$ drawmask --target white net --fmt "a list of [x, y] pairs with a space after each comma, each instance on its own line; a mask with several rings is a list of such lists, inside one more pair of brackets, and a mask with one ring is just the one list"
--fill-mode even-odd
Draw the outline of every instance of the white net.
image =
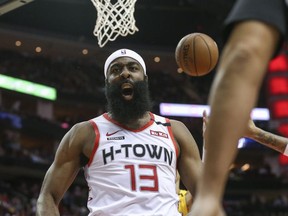
[[97, 37], [99, 46], [103, 48], [108, 41], [114, 41], [119, 35], [124, 36], [130, 34], [134, 34], [138, 29], [135, 24], [134, 12], [135, 10], [135, 4], [137, 0], [119, 0], [114, 4], [111, 3], [111, 0], [91, 0], [96, 8], [97, 12], [97, 18], [95, 28], [93, 33]]

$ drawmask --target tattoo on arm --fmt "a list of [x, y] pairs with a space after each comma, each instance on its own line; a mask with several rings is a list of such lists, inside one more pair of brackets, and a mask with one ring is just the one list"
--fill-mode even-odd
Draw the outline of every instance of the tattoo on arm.
[[257, 135], [255, 140], [263, 144], [268, 147], [280, 152], [283, 153], [286, 147], [287, 143], [287, 139], [283, 137], [273, 134], [269, 132], [264, 131], [260, 131]]

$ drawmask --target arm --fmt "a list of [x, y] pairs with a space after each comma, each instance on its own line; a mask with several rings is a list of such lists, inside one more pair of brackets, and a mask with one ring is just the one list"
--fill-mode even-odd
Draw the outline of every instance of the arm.
[[206, 129], [208, 124], [209, 118], [205, 109], [203, 112], [203, 114], [202, 121], [203, 119], [202, 128], [203, 143], [202, 150], [202, 160], [204, 163], [205, 158], [206, 148], [205, 142], [206, 138]]
[[178, 208], [179, 212], [184, 216], [188, 213], [191, 207], [193, 202], [193, 198], [190, 192], [186, 190], [181, 190], [180, 187], [180, 176], [178, 171], [177, 170], [176, 187], [176, 191], [179, 197], [179, 201]]
[[[266, 146], [279, 152], [283, 154], [288, 154], [288, 149], [286, 150], [286, 148], [288, 143], [288, 139], [284, 137], [271, 133], [260, 128], [256, 126], [252, 119], [250, 118], [248, 122], [247, 128], [244, 134], [244, 137], [246, 137], [256, 141]], [[208, 125], [209, 117], [208, 117], [206, 112], [203, 112], [203, 142], [204, 144], [204, 137], [207, 125]], [[207, 149], [205, 147], [203, 144], [203, 152]], [[286, 153], [285, 150], [287, 151]], [[204, 153], [203, 156], [204, 158]]]
[[64, 194], [68, 189], [74, 180], [78, 173], [80, 168], [80, 157], [81, 153], [86, 151], [86, 157], [88, 152], [84, 149], [84, 144], [89, 144], [90, 140], [94, 140], [92, 130], [90, 123], [86, 122], [84, 123], [76, 124], [63, 138], [57, 150], [54, 161], [46, 173], [37, 203], [37, 216], [44, 215], [60, 215], [58, 208], [58, 206]]
[[182, 181], [185, 186], [190, 192], [193, 196], [195, 193], [196, 182], [200, 174], [202, 166], [202, 162], [201, 161], [198, 147], [193, 137], [187, 128], [183, 123], [179, 121], [171, 120], [171, 123], [173, 134], [180, 149], [180, 154], [178, 160], [178, 170]]
[[273, 134], [262, 129], [257, 127], [251, 119], [250, 119], [248, 123], [247, 132], [246, 130], [245, 137], [246, 137], [254, 140], [262, 144], [279, 152], [283, 154], [286, 153], [287, 155], [287, 152], [285, 152], [286, 147], [288, 143], [288, 139], [284, 137]]

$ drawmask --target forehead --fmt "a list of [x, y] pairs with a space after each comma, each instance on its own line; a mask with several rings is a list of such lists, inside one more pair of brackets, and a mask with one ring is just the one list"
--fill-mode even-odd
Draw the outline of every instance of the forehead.
[[141, 66], [139, 62], [136, 60], [130, 57], [120, 57], [116, 59], [111, 62], [110, 67], [114, 65], [121, 64], [125, 64], [123, 65], [130, 64], [136, 64]]

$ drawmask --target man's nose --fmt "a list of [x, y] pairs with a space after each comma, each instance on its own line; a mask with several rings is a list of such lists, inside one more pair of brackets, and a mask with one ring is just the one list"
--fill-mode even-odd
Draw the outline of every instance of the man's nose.
[[124, 68], [120, 75], [121, 77], [126, 79], [130, 77], [130, 73], [129, 70], [128, 70], [125, 68]]

